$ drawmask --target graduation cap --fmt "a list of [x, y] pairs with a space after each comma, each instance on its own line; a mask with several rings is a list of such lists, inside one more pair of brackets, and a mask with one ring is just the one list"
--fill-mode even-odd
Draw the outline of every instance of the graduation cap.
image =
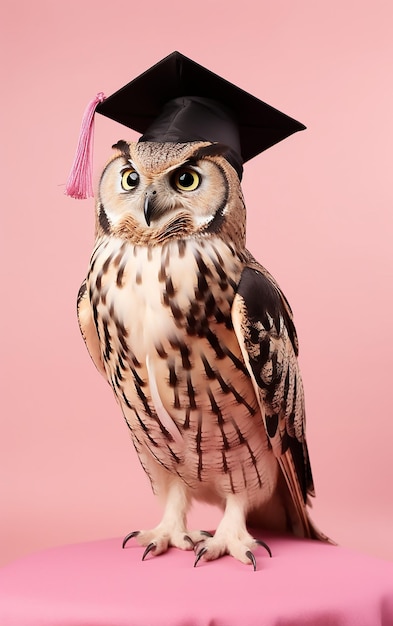
[[243, 90], [178, 52], [174, 52], [162, 60], [107, 98], [101, 93], [88, 105], [82, 124], [79, 146], [71, 174], [66, 187], [66, 193], [76, 198], [84, 198], [92, 195], [91, 168], [92, 131], [95, 111], [141, 133], [139, 141], [172, 142], [211, 141], [225, 144], [228, 148], [225, 156], [242, 178], [243, 163], [297, 131], [305, 129], [304, 125]]

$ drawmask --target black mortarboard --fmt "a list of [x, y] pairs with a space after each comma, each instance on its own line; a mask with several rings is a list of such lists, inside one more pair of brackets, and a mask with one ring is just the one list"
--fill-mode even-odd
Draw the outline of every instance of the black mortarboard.
[[305, 129], [304, 125], [267, 104], [178, 52], [173, 52], [106, 99], [100, 98], [95, 102], [97, 112], [141, 133], [139, 141], [174, 142], [204, 141], [219, 142], [228, 146], [227, 158], [241, 176], [243, 163], [297, 131]]

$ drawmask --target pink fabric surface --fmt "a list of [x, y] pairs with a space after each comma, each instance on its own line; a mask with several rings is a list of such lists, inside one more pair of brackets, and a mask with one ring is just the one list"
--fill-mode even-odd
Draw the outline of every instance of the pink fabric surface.
[[122, 551], [119, 538], [51, 549], [25, 557], [0, 569], [0, 626], [314, 626], [393, 626], [393, 563], [376, 559], [341, 548], [310, 541], [264, 535], [274, 553], [271, 560], [262, 547], [256, 550], [257, 571], [228, 557], [210, 563], [202, 561], [194, 568], [194, 553], [172, 549], [160, 556], [149, 555], [142, 563], [143, 548], [131, 543]]

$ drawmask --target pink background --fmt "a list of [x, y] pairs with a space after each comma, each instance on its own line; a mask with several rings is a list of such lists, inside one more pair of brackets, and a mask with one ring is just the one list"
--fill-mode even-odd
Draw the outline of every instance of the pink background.
[[[392, 13], [390, 1], [243, 0], [239, 3], [214, 0], [131, 3], [84, 0], [17, 2], [7, 0], [3, 5], [1, 24], [2, 149], [1, 238], [1, 308], [0, 563], [45, 546], [123, 535], [134, 529], [155, 524], [161, 512], [138, 462], [125, 425], [110, 390], [95, 371], [81, 340], [75, 314], [76, 293], [85, 273], [93, 241], [93, 201], [76, 202], [62, 195], [73, 156], [82, 113], [88, 101], [101, 89], [108, 95], [173, 50], [178, 50], [306, 124], [308, 128], [247, 164], [243, 184], [248, 210], [248, 247], [278, 280], [292, 305], [301, 344], [301, 364], [306, 390], [309, 443], [318, 496], [314, 505], [314, 520], [341, 544], [393, 560], [392, 271]], [[133, 137], [133, 133], [100, 116], [96, 124], [95, 174], [97, 178], [115, 140]], [[219, 517], [217, 510], [197, 505], [191, 514], [191, 526], [214, 527]]]

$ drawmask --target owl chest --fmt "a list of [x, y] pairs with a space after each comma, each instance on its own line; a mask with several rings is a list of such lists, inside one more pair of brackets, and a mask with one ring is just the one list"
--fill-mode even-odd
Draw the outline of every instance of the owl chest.
[[230, 326], [230, 312], [236, 286], [240, 277], [241, 262], [234, 252], [233, 248], [219, 241], [209, 243], [190, 241], [173, 242], [164, 246], [147, 247], [130, 245], [116, 239], [108, 239], [100, 242], [92, 256], [91, 266], [87, 283], [104, 354], [115, 349], [115, 345], [127, 344], [129, 350], [142, 359], [149, 355], [154, 357], [162, 349], [173, 350], [181, 339], [205, 336], [212, 324], [217, 328]]
[[157, 462], [170, 471], [175, 471], [189, 484], [195, 486], [208, 481], [218, 466], [223, 476], [223, 490], [236, 491], [244, 486], [244, 476], [240, 468], [250, 466], [253, 477], [251, 483], [256, 489], [261, 481], [259, 463], [267, 444], [259, 434], [262, 426], [256, 397], [231, 322], [231, 307], [242, 267], [241, 259], [223, 241], [200, 245], [193, 241], [172, 244], [155, 249], [129, 247], [120, 242], [107, 241], [99, 243], [93, 255], [87, 283], [107, 376], [117, 397], [133, 436], [135, 446], [144, 467]]

